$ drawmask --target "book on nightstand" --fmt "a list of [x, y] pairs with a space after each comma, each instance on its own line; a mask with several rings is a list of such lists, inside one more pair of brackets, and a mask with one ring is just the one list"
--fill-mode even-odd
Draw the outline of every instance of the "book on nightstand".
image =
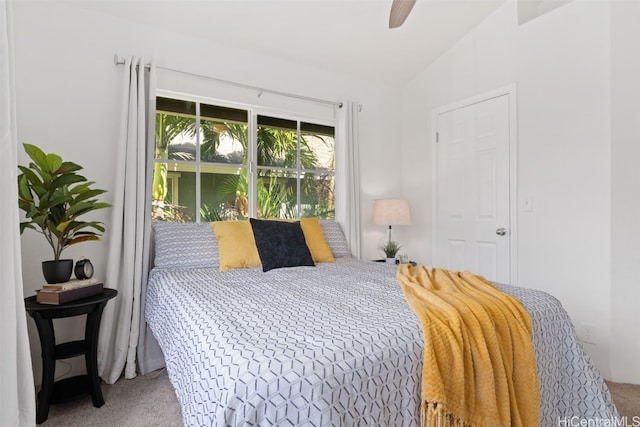
[[73, 280], [63, 283], [48, 285], [44, 285], [42, 289], [36, 291], [37, 293], [36, 301], [39, 303], [57, 305], [102, 293], [103, 291], [103, 285], [96, 278], [82, 280]]

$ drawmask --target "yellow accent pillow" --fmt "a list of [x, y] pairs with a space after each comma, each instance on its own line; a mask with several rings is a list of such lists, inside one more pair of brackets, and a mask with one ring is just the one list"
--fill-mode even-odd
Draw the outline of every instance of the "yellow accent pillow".
[[218, 240], [220, 264], [219, 270], [224, 271], [236, 268], [249, 268], [261, 266], [261, 262], [259, 257], [252, 228], [249, 221], [218, 221], [210, 223], [213, 230]]
[[300, 221], [307, 245], [311, 253], [314, 262], [336, 262], [330, 248], [326, 241], [321, 225], [317, 218], [302, 218]]

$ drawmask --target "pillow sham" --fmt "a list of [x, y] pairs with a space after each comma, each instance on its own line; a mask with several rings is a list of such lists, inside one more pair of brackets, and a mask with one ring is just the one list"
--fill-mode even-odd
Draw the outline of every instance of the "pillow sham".
[[251, 225], [248, 221], [217, 221], [210, 224], [218, 240], [219, 250], [219, 270], [224, 271], [236, 268], [248, 268], [259, 267], [261, 263], [258, 253]]
[[321, 226], [319, 220], [316, 218], [301, 218], [300, 224], [308, 247], [314, 262], [335, 262], [331, 249], [327, 243]]
[[161, 268], [218, 267], [218, 243], [208, 223], [180, 223], [160, 221], [154, 221], [152, 227], [154, 234], [154, 243], [155, 249], [154, 266]]
[[348, 243], [339, 223], [334, 220], [319, 220], [320, 224], [322, 228], [324, 236], [328, 245], [330, 248], [332, 253], [335, 258], [343, 257], [351, 254]]
[[262, 264], [263, 270], [265, 272], [278, 268], [302, 266], [315, 266], [309, 249], [306, 242], [303, 230], [299, 221], [293, 222], [273, 220], [262, 220], [251, 218], [249, 219], [253, 232], [258, 253]]

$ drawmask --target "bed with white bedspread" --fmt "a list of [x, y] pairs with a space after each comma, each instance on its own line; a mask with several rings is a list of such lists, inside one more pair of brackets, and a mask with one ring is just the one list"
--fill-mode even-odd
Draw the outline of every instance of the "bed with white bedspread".
[[[395, 277], [395, 265], [358, 261], [347, 255], [337, 258], [335, 263], [320, 263], [313, 267], [298, 267], [272, 270], [265, 273], [259, 268], [241, 269], [221, 272], [215, 267], [202, 267], [197, 248], [181, 255], [189, 260], [176, 262], [178, 244], [171, 240], [170, 248], [163, 247], [156, 257], [157, 265], [151, 272], [147, 289], [145, 316], [163, 351], [169, 376], [178, 397], [186, 426], [363, 426], [419, 426], [420, 389], [423, 341], [419, 321], [406, 302]], [[595, 420], [613, 419], [617, 413], [605, 384], [578, 340], [567, 314], [558, 301], [544, 292], [502, 285], [497, 286], [520, 300], [532, 318], [541, 398], [540, 426], [557, 426], [560, 420], [576, 419]], [[175, 239], [186, 239], [191, 246], [198, 237], [182, 233]]]

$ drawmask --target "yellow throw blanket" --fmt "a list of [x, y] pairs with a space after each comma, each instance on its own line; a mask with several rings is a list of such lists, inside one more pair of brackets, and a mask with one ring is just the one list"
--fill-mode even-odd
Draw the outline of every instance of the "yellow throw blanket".
[[428, 427], [466, 426], [485, 427], [527, 427], [538, 426], [539, 408], [539, 394], [535, 356], [531, 339], [531, 319], [518, 300], [501, 292], [484, 279], [467, 272], [458, 273], [442, 269], [430, 269], [403, 264], [397, 270], [397, 278], [404, 292], [407, 301], [421, 321], [425, 342], [422, 390], [421, 424]]

